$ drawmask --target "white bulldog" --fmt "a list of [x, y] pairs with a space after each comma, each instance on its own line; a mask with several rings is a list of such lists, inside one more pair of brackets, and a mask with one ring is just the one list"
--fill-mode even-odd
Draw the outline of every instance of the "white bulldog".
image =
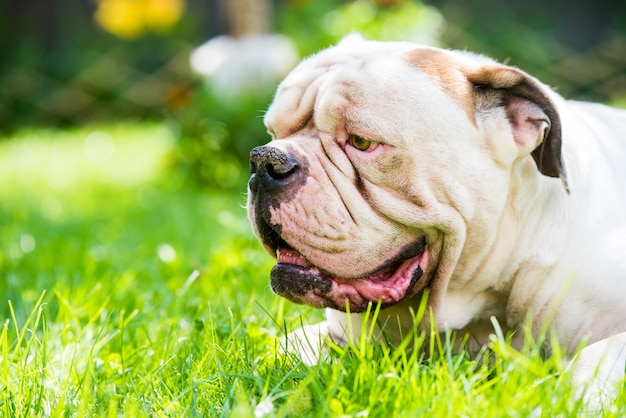
[[525, 320], [532, 319], [532, 332], [538, 334], [545, 324], [572, 355], [585, 343], [573, 376], [582, 382], [600, 374], [592, 383], [598, 386], [620, 383], [624, 373], [626, 334], [626, 112], [596, 104], [567, 101], [528, 74], [479, 55], [402, 43], [372, 42], [353, 36], [305, 60], [282, 82], [264, 120], [273, 141], [251, 151], [248, 212], [257, 237], [278, 262], [271, 272], [271, 289], [288, 300], [326, 309], [327, 322], [296, 331], [290, 338], [307, 363], [316, 362], [321, 355], [310, 343], [328, 337], [342, 344], [356, 337], [358, 314], [379, 302], [383, 308], [378, 320], [395, 342], [413, 328], [413, 318], [424, 292], [428, 292], [428, 309], [440, 330], [447, 329], [469, 334], [476, 347], [489, 343], [494, 317], [505, 332], [514, 332], [513, 344], [522, 344]]

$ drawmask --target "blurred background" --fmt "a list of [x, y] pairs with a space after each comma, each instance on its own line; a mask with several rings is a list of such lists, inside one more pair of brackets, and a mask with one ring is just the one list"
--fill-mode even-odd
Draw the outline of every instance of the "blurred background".
[[[322, 320], [323, 311], [289, 302], [272, 294], [267, 278], [274, 262], [252, 235], [245, 208], [249, 150], [270, 140], [261, 121], [278, 82], [301, 59], [357, 30], [369, 39], [402, 40], [480, 52], [528, 71], [570, 98], [598, 101], [626, 107], [626, 1], [553, 0], [549, 1], [425, 0], [0, 0], [0, 319], [0, 416], [301, 416], [319, 399], [330, 400], [332, 414], [344, 414], [342, 392], [322, 393], [329, 375], [316, 369], [311, 374], [275, 356], [279, 339], [288, 329]], [[488, 396], [492, 372], [478, 376], [480, 400]], [[344, 413], [362, 415], [362, 406]]]
[[268, 140], [261, 117], [279, 80], [299, 59], [331, 44], [352, 31], [362, 32], [367, 38], [415, 41], [432, 45], [477, 51], [530, 72], [569, 98], [598, 101], [621, 106], [626, 105], [626, 2], [550, 0], [502, 1], [475, 0], [5, 0], [0, 1], [0, 138], [27, 126], [68, 127], [115, 121], [165, 121], [177, 143], [171, 166], [195, 184], [229, 188], [242, 188], [249, 149]]

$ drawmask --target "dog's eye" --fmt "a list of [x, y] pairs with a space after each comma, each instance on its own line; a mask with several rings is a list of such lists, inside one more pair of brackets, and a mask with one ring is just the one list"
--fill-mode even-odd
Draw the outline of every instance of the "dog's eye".
[[360, 151], [371, 151], [376, 148], [378, 144], [372, 141], [356, 135], [350, 135], [348, 141], [350, 145]]

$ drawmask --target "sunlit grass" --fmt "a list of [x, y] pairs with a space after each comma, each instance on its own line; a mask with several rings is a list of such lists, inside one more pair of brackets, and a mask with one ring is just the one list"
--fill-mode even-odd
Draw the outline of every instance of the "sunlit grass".
[[[65, 131], [27, 130], [0, 144], [0, 310], [3, 319], [0, 334], [0, 416], [250, 416], [458, 416], [477, 417], [580, 416], [586, 406], [572, 398], [572, 389], [562, 377], [563, 363], [557, 356], [542, 360], [532, 343], [523, 353], [511, 349], [502, 336], [480, 360], [452, 354], [442, 340], [419, 334], [408, 336], [407, 342], [432, 348], [432, 357], [404, 346], [397, 349], [372, 343], [368, 336], [351, 348], [333, 348], [333, 362], [310, 368], [277, 350], [285, 331], [301, 322], [319, 322], [322, 312], [293, 305], [271, 294], [267, 280], [272, 261], [252, 236], [245, 215], [244, 183], [240, 192], [198, 190], [186, 185], [168, 166], [174, 145], [166, 126], [158, 124], [124, 124]], [[624, 416], [626, 407], [618, 403], [605, 411], [605, 416]]]
[[[217, 338], [230, 335], [247, 316], [264, 314], [254, 294], [261, 292], [266, 303], [273, 303], [263, 276], [268, 260], [251, 237], [244, 215], [244, 193], [202, 192], [178, 186], [165, 169], [174, 146], [165, 125], [122, 125], [77, 130], [66, 133], [55, 131], [26, 131], [0, 145], [0, 260], [2, 304], [0, 310], [6, 320], [2, 336], [2, 411], [20, 416], [43, 415], [58, 416], [63, 411], [100, 414], [111, 409], [123, 411], [137, 410], [147, 414], [173, 408], [173, 401], [184, 395], [184, 410], [188, 407], [185, 384], [169, 382], [173, 375], [161, 381], [158, 376], [175, 367], [177, 376], [193, 364], [191, 354], [215, 357]], [[219, 400], [206, 404], [219, 409]], [[197, 379], [204, 377], [204, 371], [198, 371]]]

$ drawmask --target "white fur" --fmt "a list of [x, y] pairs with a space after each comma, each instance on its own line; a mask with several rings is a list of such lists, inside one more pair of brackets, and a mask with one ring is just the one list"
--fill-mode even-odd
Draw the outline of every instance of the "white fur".
[[[517, 136], [503, 107], [490, 107], [477, 111], [474, 124], [464, 106], [473, 101], [453, 85], [459, 74], [469, 74], [497, 63], [483, 57], [451, 52], [438, 53], [446, 66], [424, 61], [413, 65], [408, 57], [416, 49], [427, 55], [431, 50], [404, 43], [378, 43], [353, 38], [304, 61], [282, 84], [264, 120], [275, 139], [269, 145], [307, 156], [312, 174], [296, 197], [271, 214], [291, 243], [313, 263], [341, 276], [354, 277], [371, 270], [421, 233], [426, 237], [432, 257], [425, 275], [431, 291], [429, 307], [438, 326], [469, 332], [490, 328], [492, 315], [506, 331], [521, 333], [524, 322], [531, 315], [535, 332], [547, 323], [572, 355], [581, 343], [593, 344], [581, 352], [581, 367], [575, 371], [576, 382], [589, 381], [601, 370], [590, 390], [604, 390], [623, 377], [626, 322], [626, 112], [602, 106], [566, 101], [544, 85], [539, 89], [555, 106], [562, 124], [562, 153], [568, 193], [561, 180], [541, 174], [530, 155], [532, 135]], [[326, 335], [341, 343], [358, 336], [360, 316], [328, 310], [326, 323], [294, 332], [290, 339], [310, 364], [322, 355], [314, 350]], [[381, 321], [411, 329], [419, 295], [381, 312]], [[349, 134], [359, 135], [382, 144], [375, 152], [365, 154], [345, 145]], [[481, 344], [488, 344], [488, 332], [472, 336]], [[601, 360], [617, 363], [617, 372], [606, 369]], [[355, 188], [357, 172], [363, 189]], [[524, 105], [519, 108], [537, 112], [531, 105]]]

